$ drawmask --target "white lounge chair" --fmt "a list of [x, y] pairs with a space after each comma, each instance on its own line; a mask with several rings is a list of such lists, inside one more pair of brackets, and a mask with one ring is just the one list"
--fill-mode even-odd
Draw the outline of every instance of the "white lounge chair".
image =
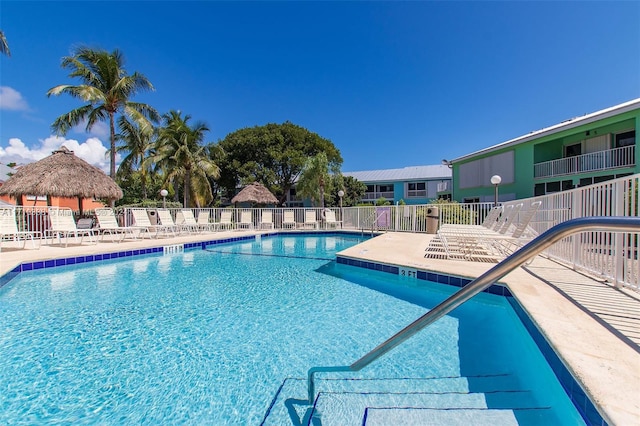
[[218, 225], [210, 222], [210, 210], [202, 210], [198, 212], [197, 220], [197, 224], [200, 230], [213, 232]]
[[156, 213], [160, 226], [165, 227], [167, 231], [173, 233], [173, 235], [179, 234], [182, 228], [177, 225], [174, 221], [169, 210], [163, 209], [156, 209]]
[[284, 229], [290, 228], [288, 229], [295, 229], [296, 225], [295, 216], [295, 214], [293, 210], [287, 210], [283, 212], [283, 216], [282, 227]]
[[192, 233], [196, 233], [201, 230], [191, 209], [180, 209], [176, 214], [176, 219], [175, 223], [180, 229], [192, 234]]
[[62, 243], [62, 238], [65, 238], [65, 247], [68, 246], [69, 240], [72, 235], [77, 243], [78, 239], [80, 239], [79, 244], [83, 243], [85, 236], [91, 243], [96, 244], [97, 242], [93, 229], [79, 229], [76, 225], [72, 210], [68, 208], [53, 207], [49, 207], [48, 210], [50, 225], [46, 235], [51, 238], [52, 245], [54, 240], [57, 237], [59, 245]]
[[16, 209], [12, 207], [8, 208], [0, 208], [0, 252], [3, 241], [11, 241], [16, 242], [23, 241], [22, 248], [25, 249], [27, 240], [31, 240], [33, 248], [36, 249], [35, 239], [38, 238], [38, 248], [40, 248], [40, 241], [41, 233], [38, 231], [19, 231], [16, 218]]
[[229, 209], [226, 209], [221, 212], [220, 217], [220, 221], [216, 223], [216, 227], [217, 226], [221, 229], [232, 229], [234, 228], [234, 224], [232, 220], [233, 215], [233, 211]]
[[261, 219], [259, 225], [260, 225], [260, 229], [274, 229], [273, 216], [273, 214], [271, 210], [262, 210], [261, 215]]
[[337, 221], [336, 218], [335, 213], [333, 210], [327, 209], [325, 211], [325, 226], [328, 228], [332, 228], [337, 229], [338, 225], [342, 226], [342, 221]]
[[483, 227], [457, 227], [441, 228], [426, 250], [425, 257], [446, 257], [450, 259], [484, 261], [496, 262], [505, 257], [508, 247], [521, 239], [540, 203], [534, 203], [530, 209], [518, 220], [518, 214], [524, 205], [520, 203], [515, 206], [511, 205], [506, 207], [494, 230]]
[[146, 228], [135, 226], [120, 226], [114, 212], [111, 208], [99, 208], [95, 210], [98, 227], [98, 229], [102, 236], [102, 240], [104, 240], [106, 234], [110, 234], [112, 241], [116, 241], [120, 242], [129, 237], [137, 241], [142, 232], [146, 232]]
[[303, 223], [301, 225], [302, 228], [306, 228], [309, 227], [313, 229], [317, 229], [318, 227], [318, 222], [316, 218], [316, 211], [314, 210], [305, 210], [305, 219]]
[[503, 210], [502, 206], [492, 207], [491, 209], [483, 221], [480, 225], [462, 224], [442, 224], [439, 229], [472, 229], [493, 229], [497, 226], [499, 218]]
[[174, 235], [171, 228], [164, 226], [156, 224], [152, 224], [149, 218], [148, 214], [147, 209], [141, 208], [133, 208], [130, 210], [133, 217], [134, 223], [135, 226], [144, 228], [147, 230], [146, 235], [152, 236], [156, 238], [160, 235], [161, 231], [165, 236]]
[[253, 229], [252, 211], [250, 210], [242, 210], [240, 216], [240, 220], [237, 224], [237, 229], [241, 229], [244, 228], [249, 229]]

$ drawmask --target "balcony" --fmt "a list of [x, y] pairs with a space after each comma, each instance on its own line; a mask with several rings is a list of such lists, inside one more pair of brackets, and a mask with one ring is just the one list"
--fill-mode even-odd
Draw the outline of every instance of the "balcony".
[[596, 171], [635, 166], [635, 145], [631, 145], [618, 148], [575, 156], [534, 164], [534, 178], [543, 178]]
[[393, 201], [394, 199], [394, 192], [392, 191], [390, 192], [366, 192], [361, 200], [366, 201], [374, 201], [382, 197], [386, 199], [387, 200]]

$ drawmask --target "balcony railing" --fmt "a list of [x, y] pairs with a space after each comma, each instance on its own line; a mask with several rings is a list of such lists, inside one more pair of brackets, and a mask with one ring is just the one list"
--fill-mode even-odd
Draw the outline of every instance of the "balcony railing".
[[392, 191], [390, 192], [366, 192], [363, 197], [362, 200], [366, 200], [368, 201], [372, 200], [376, 200], [382, 197], [388, 200], [393, 200], [394, 198], [394, 192]]
[[565, 175], [618, 168], [635, 166], [635, 145], [623, 147], [554, 160], [540, 163], [534, 165], [534, 178], [541, 178]]

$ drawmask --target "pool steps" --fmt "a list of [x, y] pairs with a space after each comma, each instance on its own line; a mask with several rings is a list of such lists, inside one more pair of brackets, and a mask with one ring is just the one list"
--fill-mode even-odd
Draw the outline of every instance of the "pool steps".
[[513, 376], [500, 374], [488, 376], [420, 378], [319, 378], [315, 402], [311, 407], [304, 396], [306, 391], [304, 379], [290, 378], [284, 380], [265, 416], [262, 425], [276, 425], [291, 424], [332, 426], [365, 425], [375, 426], [394, 424], [425, 424], [427, 418], [431, 424], [464, 425], [532, 425], [557, 423], [552, 409], [538, 406], [529, 391], [517, 389], [517, 381]]

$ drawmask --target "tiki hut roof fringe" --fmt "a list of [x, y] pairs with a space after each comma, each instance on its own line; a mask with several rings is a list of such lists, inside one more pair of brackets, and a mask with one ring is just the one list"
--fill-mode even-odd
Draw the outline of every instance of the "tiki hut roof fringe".
[[63, 146], [50, 155], [39, 161], [22, 166], [0, 188], [0, 194], [6, 194], [19, 198], [23, 195], [50, 196], [74, 198], [98, 198], [116, 200], [123, 197], [123, 192], [116, 182], [98, 168], [75, 156], [73, 152]]
[[279, 200], [264, 186], [258, 182], [253, 182], [242, 189], [231, 201], [233, 204], [246, 202], [258, 204], [278, 204]]

